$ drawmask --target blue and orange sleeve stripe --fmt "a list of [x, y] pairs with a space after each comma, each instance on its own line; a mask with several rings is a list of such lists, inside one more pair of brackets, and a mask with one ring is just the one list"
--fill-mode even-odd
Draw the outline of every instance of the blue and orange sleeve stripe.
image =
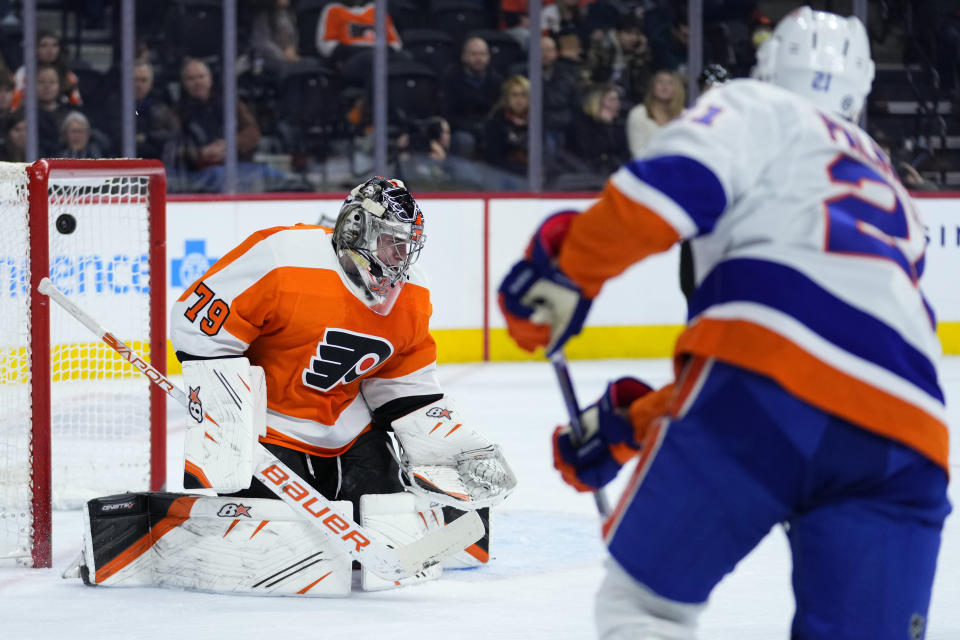
[[650, 255], [667, 250], [681, 239], [680, 234], [667, 222], [653, 210], [629, 198], [608, 182], [598, 202], [573, 220], [559, 256], [559, 267], [565, 274], [576, 282], [588, 297], [595, 298], [606, 280], [620, 274], [634, 263]]

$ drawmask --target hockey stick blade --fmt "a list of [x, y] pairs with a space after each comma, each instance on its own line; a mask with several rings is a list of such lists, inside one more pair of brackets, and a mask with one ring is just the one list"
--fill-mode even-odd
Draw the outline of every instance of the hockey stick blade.
[[[437, 529], [430, 530], [426, 535], [412, 542], [394, 549], [401, 567], [409, 573], [418, 572], [436, 564], [446, 557], [459, 552], [480, 539], [485, 534], [484, 525], [477, 511], [467, 511], [451, 523]], [[466, 546], [462, 543], [467, 539], [471, 540]]]
[[[341, 549], [382, 578], [392, 580], [408, 577], [438, 563], [442, 558], [464, 549], [481, 538], [485, 530], [476, 512], [468, 512], [449, 525], [429, 531], [425, 536], [409, 544], [393, 547], [374, 540], [369, 533], [350, 517], [337, 511], [331, 502], [260, 445], [260, 460], [255, 473], [261, 482], [299, 515], [328, 535]], [[70, 300], [46, 277], [38, 284], [38, 291], [48, 296], [182, 406], [187, 407], [188, 399], [183, 391], [129, 347], [106, 330], [91, 316]]]

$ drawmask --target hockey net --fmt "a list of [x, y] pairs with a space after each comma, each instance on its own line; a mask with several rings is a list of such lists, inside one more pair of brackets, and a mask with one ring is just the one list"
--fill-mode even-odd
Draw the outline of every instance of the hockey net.
[[122, 160], [42, 160], [32, 164], [0, 163], [0, 558], [34, 566], [51, 566], [51, 508], [76, 508], [90, 498], [120, 492], [163, 488], [165, 471], [165, 398], [159, 390], [69, 315], [35, 290], [41, 278], [47, 276], [80, 306], [107, 322], [117, 337], [152, 360], [152, 365], [165, 372], [165, 336], [164, 175], [162, 165], [152, 161]]

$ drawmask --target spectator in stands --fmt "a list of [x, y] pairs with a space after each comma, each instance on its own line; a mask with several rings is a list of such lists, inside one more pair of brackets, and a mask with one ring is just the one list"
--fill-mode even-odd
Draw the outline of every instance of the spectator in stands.
[[928, 0], [924, 2], [907, 3], [911, 6], [907, 10], [912, 13], [917, 42], [935, 66], [940, 78], [941, 87], [960, 107], [960, 5], [954, 0]]
[[64, 117], [61, 127], [61, 148], [56, 152], [57, 157], [80, 159], [88, 158], [92, 159], [106, 157], [105, 151], [99, 142], [92, 139], [90, 123], [86, 116], [77, 111], [71, 111]]
[[528, 0], [500, 0], [499, 5], [499, 26], [501, 30], [529, 29]]
[[466, 40], [463, 46], [459, 65], [455, 65], [444, 74], [441, 83], [443, 114], [450, 123], [453, 133], [452, 152], [466, 157], [473, 157], [477, 139], [482, 133], [485, 120], [499, 97], [503, 79], [490, 65], [490, 52], [486, 41], [478, 37], [471, 37]]
[[408, 132], [400, 136], [398, 140], [397, 172], [400, 178], [410, 183], [416, 182], [422, 185], [436, 185], [444, 187], [454, 185], [482, 188], [482, 184], [477, 181], [473, 163], [465, 159], [450, 155], [451, 129], [447, 120], [439, 115], [420, 121], [412, 121]]
[[60, 146], [60, 130], [63, 120], [67, 113], [73, 109], [60, 89], [60, 77], [55, 66], [48, 64], [38, 65], [36, 90], [38, 107], [38, 135], [40, 156], [52, 157]]
[[574, 31], [562, 31], [554, 35], [557, 45], [558, 66], [566, 67], [577, 79], [578, 86], [582, 88], [590, 86], [589, 72], [584, 63], [584, 50], [579, 36]]
[[569, 61], [579, 66], [583, 64], [583, 45], [579, 37], [574, 31], [562, 31], [554, 34], [557, 43], [558, 51], [558, 57], [562, 60]]
[[4, 149], [3, 160], [10, 162], [26, 162], [26, 141], [27, 135], [24, 111], [21, 109], [11, 113], [4, 122]]
[[17, 8], [13, 0], [0, 0], [0, 24], [7, 26], [19, 26], [21, 22], [16, 10]]
[[582, 87], [589, 84], [588, 72], [584, 66], [583, 53], [583, 48], [578, 37], [574, 32], [566, 31], [562, 31], [556, 34], [547, 34], [552, 36], [556, 44], [557, 54], [557, 61], [559, 65], [567, 67], [574, 75], [578, 79], [578, 84]]
[[543, 124], [547, 149], [550, 154], [563, 146], [563, 139], [566, 131], [572, 122], [576, 111], [576, 107], [581, 101], [578, 72], [575, 64], [560, 61], [556, 42], [552, 35], [544, 35], [541, 39], [542, 73]]
[[938, 191], [939, 187], [934, 183], [924, 178], [914, 166], [908, 162], [902, 160], [896, 163], [895, 167], [898, 177], [906, 188], [912, 191]]
[[502, 85], [500, 98], [486, 122], [484, 139], [485, 145], [484, 159], [488, 164], [505, 169], [510, 172], [522, 176], [526, 175], [528, 160], [528, 128], [530, 85], [528, 79], [521, 75], [514, 75], [507, 79]]
[[5, 69], [0, 69], [0, 121], [8, 117], [13, 111], [12, 103], [15, 89], [15, 85], [13, 77], [9, 71]]
[[653, 55], [653, 68], [675, 70], [686, 65], [689, 34], [686, 11], [686, 3], [675, 3], [669, 0], [658, 0], [655, 7], [646, 10], [644, 14], [645, 31], [648, 38], [649, 48]]
[[[734, 63], [728, 62], [727, 67], [735, 77], [747, 76], [752, 68], [756, 65], [756, 50], [767, 40], [772, 37], [773, 23], [771, 19], [758, 9], [754, 9], [741, 21], [732, 23], [730, 51], [733, 55]], [[705, 51], [705, 58], [712, 59], [711, 55]], [[743, 35], [737, 36], [741, 29], [747, 32]]]
[[285, 67], [300, 60], [298, 52], [298, 34], [296, 13], [291, 7], [290, 0], [274, 0], [270, 5], [256, 14], [252, 24], [252, 44], [255, 54], [263, 59], [267, 68], [281, 70]]
[[[905, 154], [903, 148], [895, 150], [892, 146], [892, 140], [884, 130], [873, 129], [870, 133], [882, 152], [886, 155], [902, 184], [911, 191], [939, 191], [938, 185], [923, 177], [911, 161], [912, 154]], [[928, 156], [923, 155], [918, 160]]]
[[[541, 11], [541, 34], [557, 35], [562, 31], [576, 34], [584, 42], [588, 40], [585, 28], [585, 6], [594, 0], [557, 0], [553, 2], [547, 1]], [[520, 42], [527, 49], [530, 33], [529, 0], [500, 0], [500, 29], [508, 33]]]
[[757, 49], [772, 36], [773, 30], [772, 20], [761, 12], [757, 10], [751, 17], [750, 23], [751, 31], [751, 44], [755, 51]]
[[525, 188], [526, 180], [496, 167], [450, 154], [451, 132], [449, 124], [443, 117], [436, 116], [422, 121], [415, 121], [411, 131], [400, 137], [398, 143], [399, 151], [396, 164], [397, 175], [409, 184], [416, 184], [421, 189], [435, 188], [445, 190], [453, 188], [493, 191], [515, 190]]
[[587, 3], [580, 0], [556, 0], [553, 4], [543, 7], [541, 14], [541, 31], [555, 35], [561, 33], [576, 33], [582, 42], [586, 42], [590, 36], [585, 31], [585, 7]]
[[620, 18], [615, 28], [606, 33], [593, 38], [588, 51], [586, 65], [592, 83], [612, 83], [621, 88], [629, 103], [633, 104], [642, 100], [645, 89], [651, 75], [652, 56], [647, 44], [647, 39], [643, 32], [643, 22], [633, 14], [626, 14]]
[[607, 83], [595, 86], [588, 93], [584, 101], [582, 111], [575, 119], [567, 136], [567, 150], [588, 167], [592, 172], [604, 175], [610, 174], [629, 159], [629, 151], [623, 131], [623, 120], [621, 116], [621, 106], [620, 89], [615, 85]]
[[[37, 50], [36, 54], [38, 67], [42, 65], [50, 65], [56, 70], [59, 77], [59, 86], [69, 105], [82, 105], [82, 100], [79, 89], [79, 83], [76, 75], [70, 70], [60, 45], [60, 36], [50, 31], [40, 31], [37, 35]], [[15, 73], [15, 91], [13, 103], [13, 109], [18, 108], [22, 102], [26, 79], [25, 67], [21, 66]]]
[[[224, 165], [226, 157], [226, 145], [223, 135], [223, 110], [221, 97], [214, 94], [212, 76], [209, 67], [202, 61], [189, 58], [182, 68], [181, 80], [183, 88], [179, 109], [184, 136], [186, 163], [193, 189], [204, 191], [222, 191], [224, 186]], [[239, 163], [238, 188], [243, 191], [261, 191], [286, 178], [283, 173], [265, 165], [253, 162], [253, 157], [261, 137], [261, 131], [251, 111], [244, 102], [237, 100], [237, 129], [236, 140]]]
[[[585, 15], [581, 32], [586, 35], [585, 41], [589, 42], [598, 32], [605, 33], [615, 28], [622, 15], [631, 14], [637, 18], [642, 19], [645, 11], [645, 7], [658, 0], [628, 1], [618, 0], [592, 0], [585, 8]], [[675, 0], [659, 0], [672, 2]]]
[[[375, 6], [372, 1], [361, 5], [359, 0], [345, 0], [345, 3], [330, 3], [323, 8], [318, 24], [316, 42], [317, 49], [322, 56], [340, 63], [359, 49], [369, 48], [374, 44], [375, 38], [374, 30]], [[396, 50], [401, 49], [401, 39], [389, 14], [386, 19], [387, 45]]]
[[136, 107], [136, 151], [138, 157], [160, 159], [171, 169], [175, 164], [178, 138], [180, 133], [180, 124], [172, 108], [167, 104], [153, 91], [154, 73], [152, 65], [144, 59], [135, 63], [133, 70], [133, 79], [134, 99]]
[[423, 153], [433, 160], [442, 161], [447, 158], [451, 140], [451, 131], [449, 123], [442, 116], [434, 116], [421, 121], [411, 121], [410, 129], [398, 142], [398, 147], [406, 153]]
[[685, 91], [679, 76], [672, 71], [662, 70], [656, 73], [650, 81], [644, 102], [633, 107], [628, 114], [626, 128], [631, 156], [638, 157], [648, 144], [657, 130], [679, 115], [683, 111], [685, 100]]
[[528, 46], [530, 33], [530, 24], [528, 12], [528, 0], [500, 0], [498, 13], [499, 29], [510, 35], [519, 42], [525, 50]]

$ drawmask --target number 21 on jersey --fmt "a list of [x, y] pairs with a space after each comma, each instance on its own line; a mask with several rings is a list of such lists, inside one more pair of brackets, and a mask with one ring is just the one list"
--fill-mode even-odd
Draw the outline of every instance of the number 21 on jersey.
[[834, 159], [826, 169], [832, 183], [846, 187], [845, 192], [824, 202], [826, 217], [825, 249], [831, 252], [886, 259], [896, 263], [915, 284], [923, 272], [923, 259], [926, 243], [924, 230], [913, 209], [911, 201], [886, 179], [865, 163], [842, 153]]

